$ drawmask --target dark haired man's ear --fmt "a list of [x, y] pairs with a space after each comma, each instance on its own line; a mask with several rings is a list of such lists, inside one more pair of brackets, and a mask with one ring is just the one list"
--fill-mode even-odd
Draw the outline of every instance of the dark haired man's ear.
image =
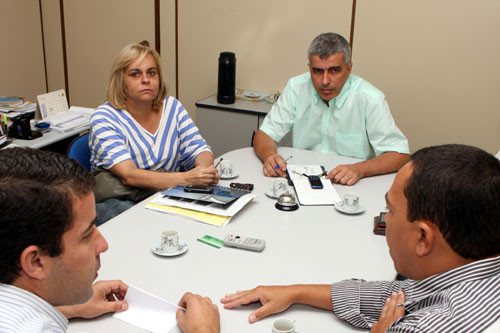
[[31, 245], [24, 249], [21, 254], [19, 259], [19, 263], [24, 274], [33, 279], [38, 280], [42, 280], [46, 278], [48, 274], [48, 263], [47, 261], [48, 255], [43, 255], [39, 247], [35, 245]]
[[415, 221], [416, 225], [416, 228], [418, 228], [419, 235], [419, 239], [416, 246], [416, 253], [418, 257], [423, 257], [430, 254], [433, 250], [436, 239], [436, 231], [434, 226], [430, 222], [426, 221]]

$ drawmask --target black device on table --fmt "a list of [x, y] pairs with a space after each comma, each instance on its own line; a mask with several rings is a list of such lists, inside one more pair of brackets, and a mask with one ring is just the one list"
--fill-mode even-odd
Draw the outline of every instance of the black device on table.
[[201, 193], [212, 193], [213, 191], [214, 186], [212, 185], [188, 185], [184, 186], [184, 192]]
[[34, 118], [35, 112], [28, 112], [30, 113], [23, 114], [19, 116], [12, 118], [12, 123], [9, 128], [8, 133], [8, 137], [26, 140], [32, 140], [42, 136], [42, 133], [36, 131], [32, 131], [31, 128], [30, 120]]
[[383, 235], [385, 235], [386, 225], [385, 217], [387, 213], [385, 212], [381, 212], [379, 216], [374, 217], [374, 228], [373, 230], [374, 234]]
[[308, 175], [307, 177], [311, 186], [312, 189], [323, 189], [323, 185], [321, 181], [321, 179], [319, 175]]

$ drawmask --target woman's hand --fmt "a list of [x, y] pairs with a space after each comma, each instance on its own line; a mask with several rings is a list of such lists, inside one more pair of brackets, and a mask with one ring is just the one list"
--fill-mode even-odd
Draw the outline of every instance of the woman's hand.
[[185, 172], [185, 185], [202, 185], [217, 184], [219, 180], [220, 176], [217, 169], [213, 165], [207, 166], [209, 167], [203, 166], [197, 166], [189, 171]]

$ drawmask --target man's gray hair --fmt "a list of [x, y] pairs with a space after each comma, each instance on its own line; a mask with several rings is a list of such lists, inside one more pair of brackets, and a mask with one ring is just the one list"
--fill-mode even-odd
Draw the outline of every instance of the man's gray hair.
[[351, 50], [349, 44], [345, 38], [339, 34], [330, 32], [328, 33], [323, 33], [317, 36], [312, 42], [309, 48], [308, 53], [308, 59], [310, 63], [312, 54], [317, 54], [322, 59], [326, 58], [335, 53], [344, 53], [344, 61], [347, 67], [351, 61]]

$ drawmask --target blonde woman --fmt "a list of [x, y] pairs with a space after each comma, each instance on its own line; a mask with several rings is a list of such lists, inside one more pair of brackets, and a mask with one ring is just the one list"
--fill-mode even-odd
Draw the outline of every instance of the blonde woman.
[[175, 98], [167, 95], [167, 88], [162, 76], [160, 57], [157, 52], [144, 43], [134, 43], [126, 46], [118, 55], [113, 64], [107, 91], [107, 102], [98, 107], [91, 117], [91, 131], [89, 143], [91, 151], [91, 165], [93, 170], [99, 168], [108, 170], [120, 180], [123, 185], [134, 188], [157, 190], [181, 185], [218, 183], [219, 175], [213, 164], [212, 152], [181, 103]]

